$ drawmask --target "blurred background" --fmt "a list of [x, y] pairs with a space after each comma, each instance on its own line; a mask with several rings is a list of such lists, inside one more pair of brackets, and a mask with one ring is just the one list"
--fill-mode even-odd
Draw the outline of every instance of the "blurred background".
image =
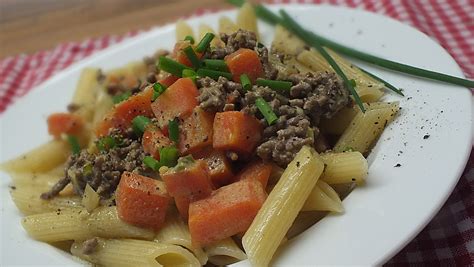
[[143, 30], [153, 26], [173, 21], [180, 17], [192, 15], [196, 10], [204, 8], [219, 9], [232, 7], [223, 0], [87, 0], [0, 0], [0, 59], [21, 53], [30, 54], [34, 52], [52, 48], [57, 44], [69, 41], [80, 41], [85, 39], [107, 35], [123, 34], [132, 30]]

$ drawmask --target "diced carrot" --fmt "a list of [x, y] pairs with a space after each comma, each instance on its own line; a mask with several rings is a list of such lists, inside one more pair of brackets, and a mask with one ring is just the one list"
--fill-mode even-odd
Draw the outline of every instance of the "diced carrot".
[[158, 231], [164, 223], [166, 214], [171, 198], [167, 193], [165, 184], [163, 182], [150, 178], [129, 172], [124, 172], [121, 177], [121, 179], [116, 192], [116, 200], [118, 215], [120, 219], [128, 223], [142, 227], [151, 228]]
[[145, 152], [149, 153], [150, 154], [157, 160], [161, 159], [160, 158], [159, 154], [159, 150], [164, 147], [172, 145], [172, 143], [157, 126], [150, 124], [149, 125], [145, 130], [142, 139], [142, 144]]
[[96, 129], [96, 135], [99, 137], [105, 136], [109, 134], [110, 129], [115, 128], [119, 129], [123, 131], [127, 130], [131, 125], [132, 121], [136, 116], [140, 115], [148, 117], [152, 117], [153, 113], [151, 107], [151, 101], [153, 94], [153, 89], [149, 87], [144, 91], [130, 97], [126, 100], [119, 103], [106, 115], [102, 122], [100, 122]]
[[170, 74], [168, 74], [166, 75], [158, 81], [161, 84], [167, 87], [171, 86], [172, 84], [178, 80], [178, 77]]
[[[213, 186], [207, 170], [207, 164], [202, 160], [196, 160], [186, 164], [183, 169], [172, 169], [160, 176], [165, 183], [168, 191], [171, 196], [174, 197], [177, 203], [178, 210], [183, 218], [187, 219], [189, 203], [196, 200], [201, 199], [210, 195], [213, 189]], [[181, 199], [182, 205], [178, 204]]]
[[254, 150], [261, 138], [262, 132], [262, 127], [259, 121], [254, 117], [238, 111], [226, 111], [228, 112], [217, 113], [214, 120], [213, 129], [213, 145], [214, 149], [229, 150], [249, 155]]
[[241, 232], [245, 232], [252, 222], [265, 200], [267, 195], [260, 182], [252, 179], [246, 179], [220, 188], [213, 192], [211, 196], [191, 203], [189, 209], [189, 219], [188, 223], [191, 235], [193, 245], [200, 246], [206, 246]]
[[205, 149], [193, 154], [196, 155], [196, 158], [202, 159], [206, 162], [208, 166], [208, 170], [209, 174], [214, 186], [219, 187], [231, 183], [234, 177], [231, 166], [228, 159], [223, 151], [215, 150], [211, 147]]
[[197, 97], [199, 93], [195, 84], [190, 78], [180, 78], [168, 88], [152, 103], [152, 109], [158, 121], [158, 126], [162, 128], [169, 124], [167, 123], [176, 117], [183, 119], [189, 116], [198, 104]]
[[243, 74], [247, 74], [251, 81], [255, 82], [257, 78], [263, 76], [263, 68], [257, 53], [253, 50], [245, 48], [241, 48], [231, 54], [230, 54], [225, 57], [225, 61], [232, 75], [235, 82], [240, 82], [240, 76]]
[[212, 130], [214, 118], [214, 113], [207, 112], [200, 108], [201, 107], [196, 107], [190, 116], [183, 120], [183, 121], [180, 125], [180, 135], [178, 147], [181, 155], [185, 155], [193, 153], [198, 151], [208, 146], [212, 145], [212, 140], [213, 130]]
[[81, 133], [83, 129], [84, 125], [83, 118], [75, 114], [69, 113], [54, 113], [49, 115], [47, 119], [48, 129], [49, 134], [53, 135], [55, 138], [59, 138], [62, 134], [77, 135]]
[[237, 180], [253, 179], [258, 181], [262, 184], [263, 188], [266, 188], [272, 169], [272, 165], [261, 161], [257, 161], [255, 162], [250, 163], [246, 166], [245, 166], [243, 170], [236, 176]]

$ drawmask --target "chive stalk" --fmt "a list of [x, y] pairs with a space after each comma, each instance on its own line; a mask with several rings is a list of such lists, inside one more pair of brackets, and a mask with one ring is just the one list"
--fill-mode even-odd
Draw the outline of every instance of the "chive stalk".
[[179, 141], [179, 128], [178, 121], [175, 117], [175, 119], [169, 121], [168, 128], [169, 136], [170, 140], [176, 143]]
[[229, 70], [225, 61], [224, 60], [214, 59], [205, 59], [204, 62], [204, 66], [205, 64], [206, 68], [219, 71], [228, 72], [229, 72]]
[[113, 148], [117, 145], [115, 140], [113, 137], [109, 136], [106, 136], [101, 138], [97, 141], [96, 145], [100, 152], [101, 151], [106, 151]]
[[161, 163], [152, 157], [150, 156], [145, 156], [143, 159], [143, 163], [148, 167], [157, 172], [162, 165]]
[[193, 67], [197, 69], [198, 68], [201, 66], [201, 62], [197, 55], [192, 47], [193, 46], [187, 46], [187, 47], [183, 49], [183, 51], [191, 63]]
[[303, 40], [307, 43], [311, 44], [325, 59], [331, 66], [334, 70], [343, 80], [347, 88], [354, 98], [357, 105], [358, 105], [362, 112], [365, 112], [365, 109], [361, 100], [356, 90], [351, 82], [343, 72], [335, 61], [317, 41], [308, 39], [308, 35], [306, 30], [305, 30], [290, 17], [286, 11], [280, 9], [280, 12], [283, 18], [283, 25], [290, 29], [294, 32]]
[[263, 98], [259, 97], [255, 100], [255, 104], [256, 106], [264, 117], [269, 125], [271, 125], [275, 123], [278, 119], [278, 118], [270, 106]]
[[241, 84], [245, 91], [250, 91], [252, 88], [252, 84], [247, 74], [242, 74], [240, 77]]
[[75, 155], [79, 154], [81, 149], [80, 148], [79, 142], [77, 138], [78, 137], [76, 137], [72, 135], [67, 135], [67, 140], [70, 145], [72, 153]]
[[113, 103], [116, 104], [117, 104], [128, 99], [131, 95], [131, 92], [129, 91], [126, 92], [118, 95], [113, 96], [112, 99]]
[[162, 166], [173, 167], [177, 164], [177, 160], [179, 156], [179, 153], [176, 147], [174, 146], [169, 146], [167, 147], [161, 148], [159, 153], [160, 155], [160, 163]]
[[215, 36], [213, 33], [208, 33], [210, 32], [206, 33], [204, 37], [203, 37], [199, 43], [196, 48], [196, 52], [197, 52], [201, 53], [206, 51], [209, 46], [211, 41], [212, 41]]
[[141, 135], [143, 134], [148, 124], [151, 123], [151, 120], [145, 116], [139, 115], [140, 116], [136, 116], [132, 121], [132, 127], [136, 134]]
[[209, 77], [215, 80], [216, 80], [221, 76], [222, 76], [230, 80], [232, 79], [232, 74], [228, 72], [225, 72], [202, 68], [197, 70], [197, 75], [200, 77]]
[[176, 76], [181, 77], [182, 73], [184, 69], [189, 69], [189, 67], [185, 66], [185, 65], [164, 56], [160, 56], [158, 61], [159, 69], [160, 69]]
[[154, 83], [153, 87], [154, 93], [153, 91], [152, 101], [154, 101], [165, 91], [166, 87], [160, 83], [158, 82], [156, 83]]
[[[342, 54], [385, 68], [404, 73], [425, 78], [462, 86], [469, 88], [474, 88], [474, 81], [453, 76], [412, 66], [405, 64], [389, 60], [379, 57], [345, 46], [309, 31], [306, 30], [307, 38], [316, 41], [322, 45]], [[282, 22], [282, 19], [264, 6], [259, 4], [255, 6], [256, 15], [270, 24], [277, 24]], [[229, 3], [240, 7], [246, 1], [238, 0], [228, 0]], [[385, 83], [389, 89], [393, 90], [394, 87]], [[372, 73], [374, 78], [380, 79]], [[312, 44], [311, 40], [308, 44]]]
[[184, 38], [184, 41], [189, 41], [190, 44], [194, 44], [195, 42], [194, 38], [192, 36], [188, 35]]
[[292, 86], [292, 83], [288, 81], [270, 80], [262, 79], [260, 78], [256, 80], [256, 84], [259, 86], [266, 86], [276, 91], [284, 92], [289, 91]]

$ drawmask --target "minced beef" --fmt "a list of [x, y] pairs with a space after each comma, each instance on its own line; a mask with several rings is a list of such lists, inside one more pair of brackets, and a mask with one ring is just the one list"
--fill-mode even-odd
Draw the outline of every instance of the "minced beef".
[[[200, 93], [198, 100], [201, 107], [207, 111], [216, 112], [221, 112], [229, 109], [241, 111], [259, 118], [261, 123], [264, 127], [263, 138], [256, 150], [257, 155], [265, 160], [271, 160], [284, 168], [291, 161], [302, 146], [307, 145], [316, 146], [315, 141], [319, 134], [318, 126], [321, 117], [330, 118], [341, 109], [351, 103], [349, 94], [337, 76], [331, 73], [325, 73], [313, 74], [309, 73], [304, 75], [300, 74], [291, 75], [288, 79], [294, 84], [286, 95], [276, 92], [270, 88], [254, 85], [251, 91], [244, 91], [240, 84], [230, 81], [223, 77], [216, 81], [210, 78], [200, 78], [197, 83]], [[268, 125], [256, 106], [254, 101], [260, 96], [267, 102], [278, 117], [277, 121], [272, 125]], [[320, 150], [322, 146], [318, 146]]]
[[115, 132], [111, 135], [115, 140], [119, 140], [119, 145], [106, 151], [102, 151], [96, 154], [92, 154], [83, 149], [79, 155], [71, 155], [66, 164], [65, 173], [65, 177], [58, 182], [51, 190], [41, 195], [42, 199], [50, 199], [59, 193], [68, 183], [72, 183], [75, 193], [79, 195], [83, 195], [86, 184], [88, 184], [100, 195], [102, 199], [107, 199], [112, 196], [120, 180], [121, 174], [125, 171], [132, 171], [140, 173], [145, 173], [148, 169], [143, 163], [143, 159], [145, 155], [141, 142], [121, 135]]
[[90, 254], [94, 253], [98, 245], [99, 245], [98, 238], [94, 237], [94, 238], [89, 239], [83, 242], [82, 253], [86, 255], [90, 255]]

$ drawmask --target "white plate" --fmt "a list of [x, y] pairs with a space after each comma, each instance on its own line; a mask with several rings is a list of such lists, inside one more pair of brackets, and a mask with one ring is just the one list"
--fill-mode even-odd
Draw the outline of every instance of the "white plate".
[[[393, 95], [388, 95], [387, 100], [400, 100], [403, 108], [400, 116], [384, 133], [370, 157], [370, 173], [366, 185], [355, 190], [344, 202], [346, 212], [342, 215], [330, 215], [298, 237], [287, 243], [275, 259], [274, 265], [356, 264], [365, 265], [380, 264], [389, 259], [417, 234], [433, 217], [452, 191], [464, 167], [471, 148], [471, 94], [467, 89], [369, 68], [382, 77], [405, 90], [407, 97], [401, 99]], [[106, 69], [116, 67], [151, 54], [158, 48], [171, 48], [174, 42], [174, 25], [168, 25], [151, 31], [99, 53], [70, 67], [46, 82], [18, 101], [0, 118], [1, 132], [1, 162], [48, 140], [45, 119], [49, 113], [64, 110], [70, 99], [81, 69], [87, 65]], [[286, 5], [286, 10], [310, 29], [343, 43], [383, 57], [462, 77], [461, 69], [442, 47], [420, 32], [391, 19], [363, 11], [325, 6], [303, 5]], [[45, 244], [29, 239], [20, 225], [20, 216], [9, 197], [8, 190], [8, 175], [1, 174], [2, 249], [1, 262], [6, 265], [80, 265], [68, 255]], [[235, 10], [191, 19], [187, 22], [196, 28], [201, 21], [217, 27], [218, 17], [223, 14], [235, 16]], [[259, 25], [265, 43], [269, 45], [274, 29], [263, 23]], [[403, 166], [397, 168], [393, 167], [399, 163]], [[249, 265], [245, 261], [238, 266]]]

